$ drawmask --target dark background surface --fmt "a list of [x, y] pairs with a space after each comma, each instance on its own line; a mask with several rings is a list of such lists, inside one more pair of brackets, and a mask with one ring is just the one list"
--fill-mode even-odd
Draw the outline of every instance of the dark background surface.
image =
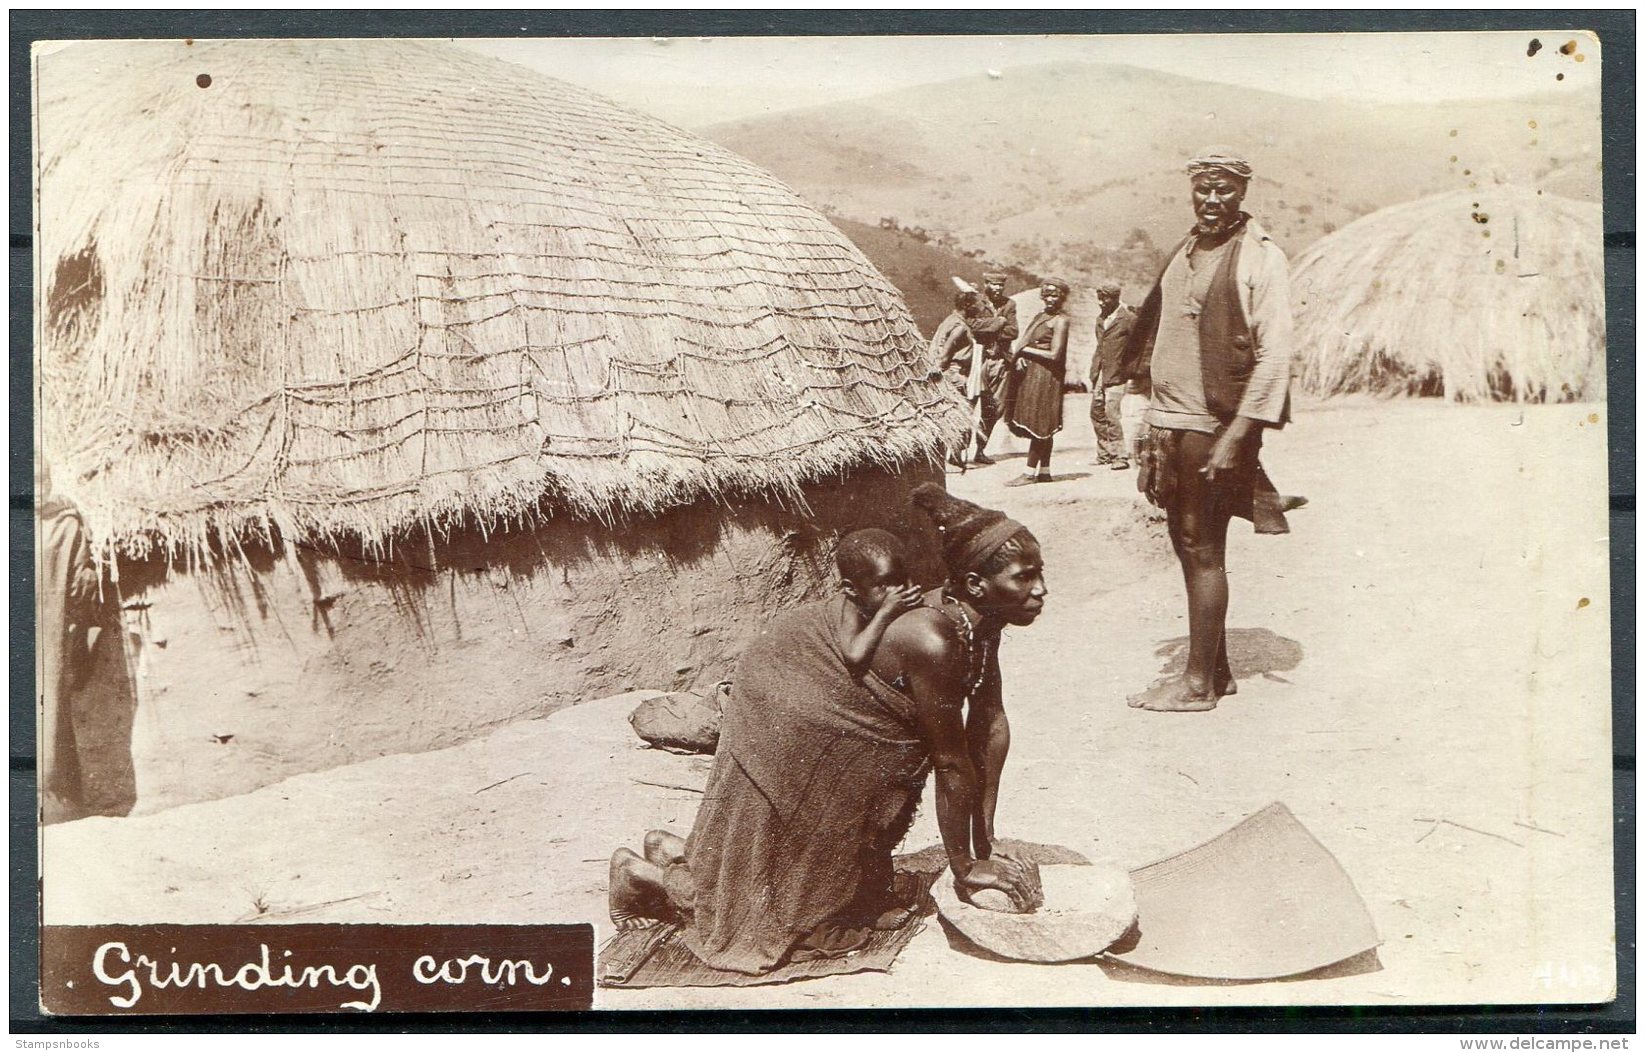
[[[108, 1034], [124, 1031], [171, 1032], [635, 1031], [1022, 1031], [1606, 1033], [1633, 1032], [1636, 1025], [1635, 783], [1636, 695], [1636, 220], [1636, 13], [1632, 11], [1473, 11], [1243, 12], [1207, 10], [1162, 12], [802, 11], [477, 12], [13, 11], [10, 18], [10, 201], [11, 411], [9, 440], [11, 752], [9, 768], [10, 1028], [13, 1033]], [[1593, 29], [1602, 43], [1605, 252], [1606, 256], [1612, 588], [1612, 686], [1618, 1000], [1605, 1006], [1394, 1007], [876, 1011], [398, 1015], [338, 1018], [295, 1017], [42, 1018], [38, 1006], [38, 919], [34, 741], [33, 286], [30, 43], [36, 40], [93, 38], [681, 36], [1106, 33], [1337, 32], [1544, 30], [1551, 26]]]

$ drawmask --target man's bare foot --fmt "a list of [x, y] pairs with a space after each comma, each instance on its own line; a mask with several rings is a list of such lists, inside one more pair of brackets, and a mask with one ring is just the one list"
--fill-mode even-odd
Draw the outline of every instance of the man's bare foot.
[[866, 927], [853, 927], [830, 921], [822, 923], [797, 944], [790, 957], [791, 961], [800, 962], [818, 959], [843, 957], [863, 947], [870, 940], [871, 930]]
[[1129, 707], [1164, 712], [1201, 712], [1213, 709], [1217, 706], [1219, 695], [1207, 685], [1196, 685], [1183, 676], [1159, 680], [1146, 691], [1128, 698]]
[[626, 848], [617, 850], [611, 857], [608, 878], [608, 909], [613, 924], [618, 930], [625, 931], [642, 928], [661, 921], [666, 903], [659, 890], [646, 882], [642, 871], [649, 865], [644, 859]]

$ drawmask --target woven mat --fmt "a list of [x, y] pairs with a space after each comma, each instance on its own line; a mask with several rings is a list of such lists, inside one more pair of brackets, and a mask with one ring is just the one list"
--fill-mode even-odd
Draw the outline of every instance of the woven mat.
[[[680, 925], [660, 922], [640, 929], [618, 932], [600, 948], [598, 985], [605, 987], [640, 988], [655, 987], [740, 987], [782, 983], [868, 971], [887, 972], [903, 949], [924, 927], [926, 916], [935, 911], [927, 893], [921, 911], [896, 930], [873, 932], [865, 946], [842, 957], [785, 963], [769, 973], [754, 975], [716, 969], [702, 962], [683, 942]], [[917, 871], [926, 881], [927, 890], [937, 874]]]
[[[602, 946], [599, 955], [599, 985], [606, 987], [638, 988], [671, 986], [676, 987], [754, 986], [869, 971], [888, 972], [904, 948], [924, 928], [925, 920], [935, 909], [928, 897], [921, 914], [894, 931], [873, 933], [865, 947], [844, 957], [785, 964], [769, 973], [758, 976], [714, 969], [701, 961], [679, 939], [680, 926], [664, 922], [633, 930], [618, 932]], [[1090, 862], [1070, 849], [1003, 839], [997, 848], [1041, 864]], [[927, 889], [948, 866], [941, 844], [896, 858], [896, 868], [925, 877]]]
[[1209, 842], [1132, 871], [1138, 914], [1136, 931], [1109, 952], [1109, 957], [1147, 970], [1179, 976], [1231, 981], [1275, 979], [1313, 972], [1373, 951], [1380, 941], [1365, 904], [1344, 869], [1283, 804], [1274, 803]]

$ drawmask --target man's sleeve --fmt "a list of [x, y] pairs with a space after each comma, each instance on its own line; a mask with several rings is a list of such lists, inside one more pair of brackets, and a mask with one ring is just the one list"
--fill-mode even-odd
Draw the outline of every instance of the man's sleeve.
[[1008, 301], [1001, 314], [1004, 324], [999, 334], [999, 341], [1004, 342], [1014, 342], [1019, 335], [1017, 308], [1015, 301]]
[[1291, 373], [1293, 353], [1293, 322], [1290, 299], [1288, 265], [1284, 252], [1271, 242], [1262, 242], [1261, 262], [1252, 275], [1252, 301], [1250, 323], [1253, 337], [1255, 365], [1238, 410], [1238, 415], [1268, 424], [1279, 424], [1283, 415]]
[[1110, 332], [1109, 337], [1122, 349], [1128, 341], [1136, 323], [1136, 315], [1132, 312], [1126, 312], [1116, 322]]
[[1006, 324], [1004, 319], [998, 316], [989, 316], [989, 317], [968, 321], [968, 325], [973, 334], [979, 337], [988, 338], [994, 338], [999, 334]]

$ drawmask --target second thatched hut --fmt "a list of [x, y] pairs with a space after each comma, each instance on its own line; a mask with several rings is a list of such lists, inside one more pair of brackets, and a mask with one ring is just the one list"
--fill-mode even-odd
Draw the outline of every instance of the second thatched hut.
[[1382, 209], [1317, 242], [1294, 262], [1293, 281], [1302, 386], [1327, 396], [1349, 392], [1439, 396], [1458, 401], [1494, 400], [1548, 402], [1602, 399], [1605, 393], [1604, 255], [1600, 207], [1520, 187], [1498, 185], [1448, 193]]
[[766, 173], [713, 145], [570, 86], [445, 44], [407, 42], [84, 43], [38, 57], [41, 310], [38, 329], [40, 442], [62, 495], [78, 507], [125, 611], [140, 700], [132, 746], [140, 810], [245, 790], [297, 772], [460, 741], [488, 727], [632, 687], [674, 688], [717, 679], [773, 612], [827, 588], [833, 537], [865, 524], [905, 531], [906, 491], [939, 474], [943, 445], [965, 426], [955, 398], [926, 378], [922, 341], [897, 293], [827, 221]]

